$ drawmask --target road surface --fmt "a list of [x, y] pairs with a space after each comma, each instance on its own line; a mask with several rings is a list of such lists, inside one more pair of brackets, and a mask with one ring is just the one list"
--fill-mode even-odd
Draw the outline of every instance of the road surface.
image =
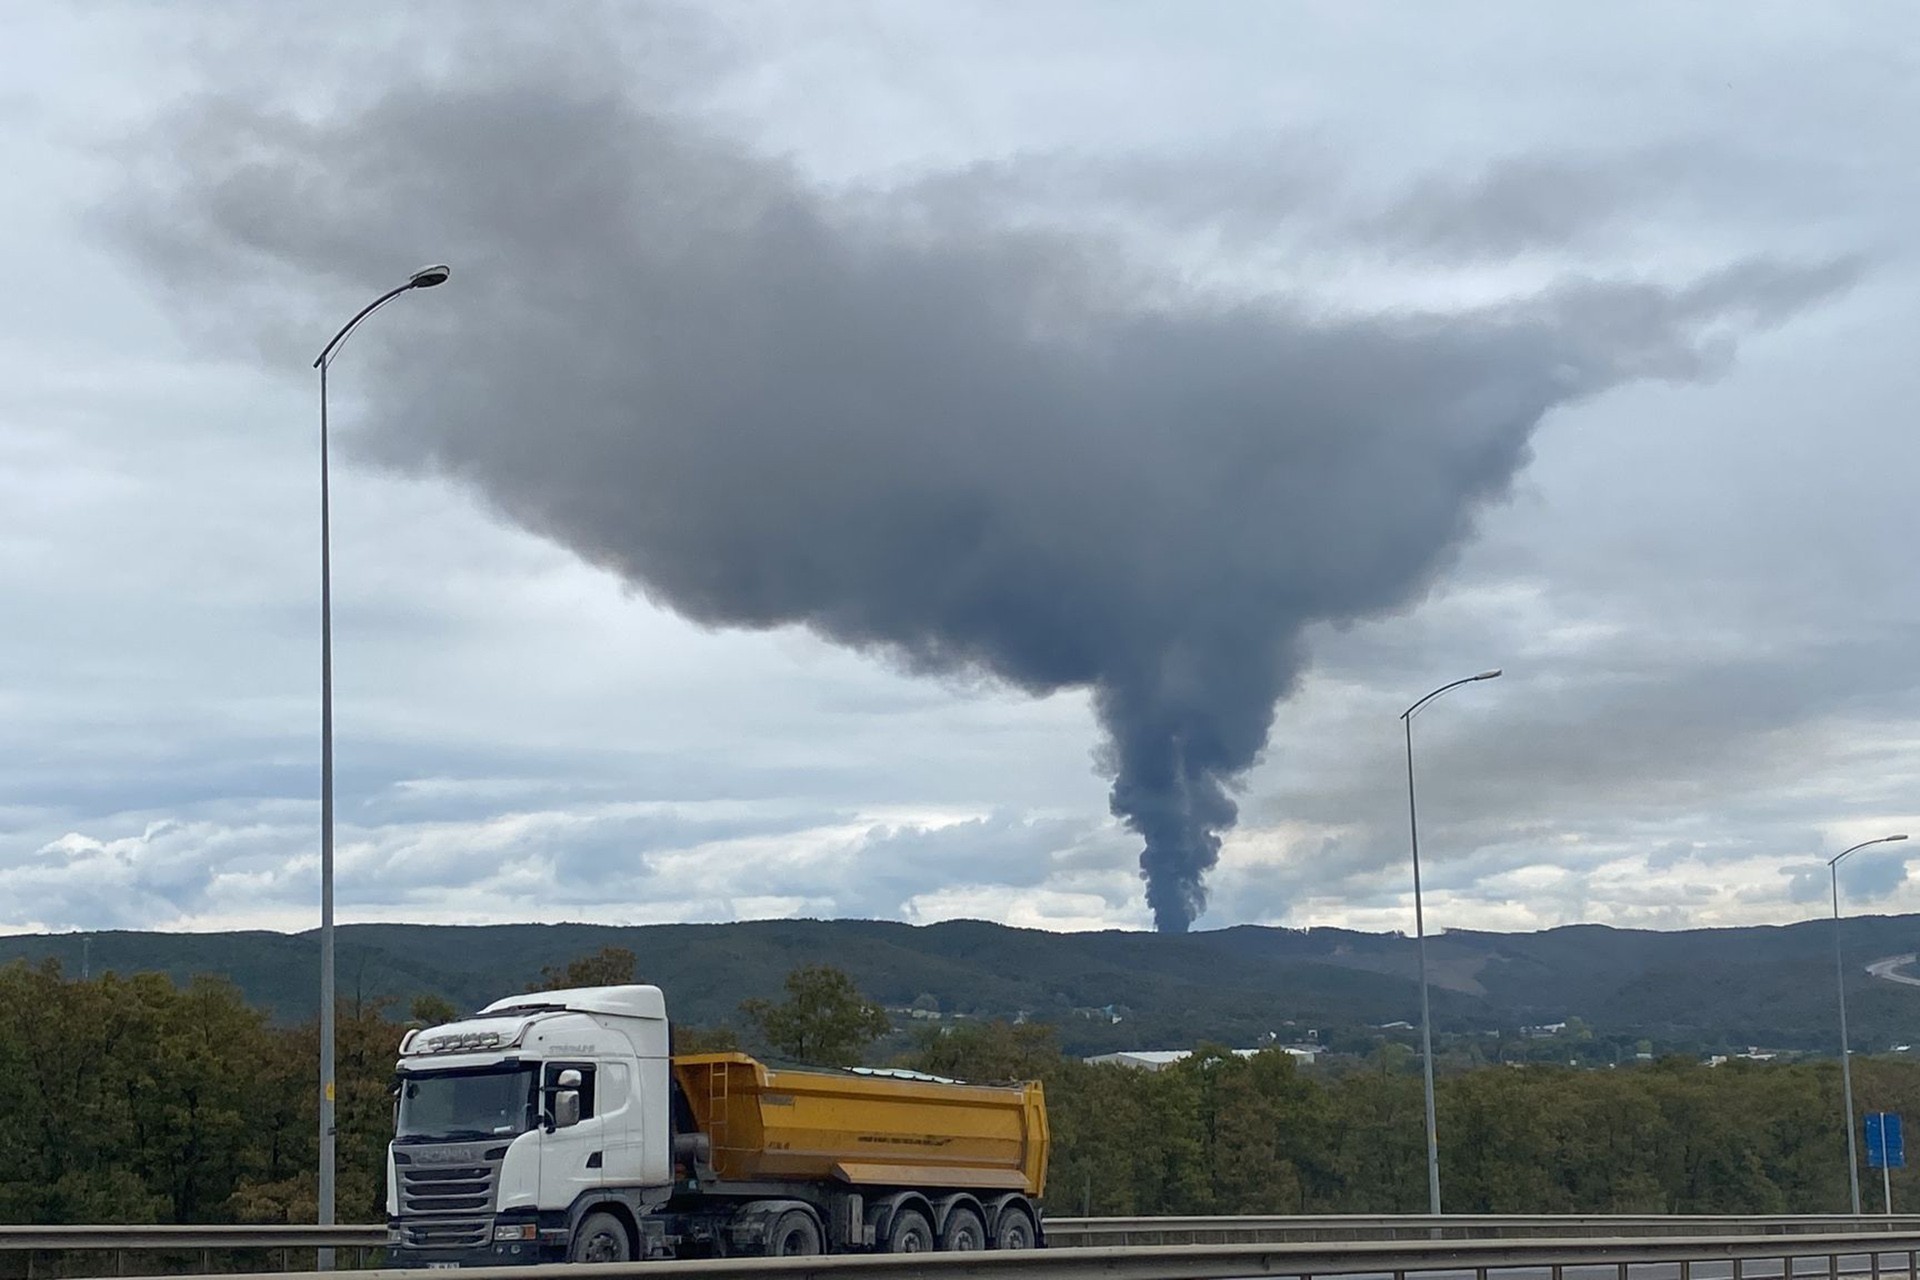
[[1909, 953], [1901, 955], [1886, 957], [1869, 963], [1866, 967], [1869, 974], [1873, 977], [1905, 985], [1920, 986], [1920, 978], [1898, 972], [1902, 968], [1913, 963], [1920, 958], [1920, 954]]

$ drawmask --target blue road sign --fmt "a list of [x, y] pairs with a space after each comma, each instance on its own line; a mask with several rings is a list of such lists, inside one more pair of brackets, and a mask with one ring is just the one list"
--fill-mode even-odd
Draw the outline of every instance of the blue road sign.
[[1868, 1164], [1869, 1168], [1903, 1168], [1905, 1164], [1901, 1117], [1896, 1113], [1869, 1113], [1864, 1117]]

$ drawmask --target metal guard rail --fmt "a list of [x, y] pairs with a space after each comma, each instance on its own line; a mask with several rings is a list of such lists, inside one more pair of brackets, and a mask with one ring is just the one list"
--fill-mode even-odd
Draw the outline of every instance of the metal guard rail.
[[1049, 1244], [1074, 1247], [1386, 1240], [1477, 1239], [1536, 1236], [1560, 1237], [1844, 1233], [1907, 1231], [1920, 1233], [1920, 1214], [1870, 1217], [1846, 1215], [1572, 1215], [1423, 1214], [1417, 1215], [1301, 1215], [1104, 1218], [1049, 1218], [1045, 1225]]
[[385, 1226], [239, 1225], [97, 1225], [41, 1226], [0, 1225], [0, 1251], [273, 1249], [385, 1247], [387, 1235]]
[[[1920, 1255], [1920, 1232], [1855, 1232], [1793, 1235], [1452, 1241], [1388, 1241], [1186, 1246], [1136, 1249], [1076, 1248], [1027, 1251], [639, 1262], [593, 1266], [551, 1265], [469, 1269], [469, 1280], [579, 1280], [584, 1273], [606, 1280], [728, 1280], [733, 1277], [771, 1276], [786, 1280], [907, 1280], [920, 1277], [990, 1280], [1222, 1280], [1271, 1276], [1315, 1278], [1361, 1274], [1404, 1277], [1433, 1272], [1470, 1273], [1483, 1280], [1489, 1273], [1518, 1268], [1547, 1271], [1558, 1280], [1566, 1268], [1606, 1267], [1631, 1280], [1631, 1267], [1678, 1263], [1681, 1280], [1691, 1280], [1693, 1266], [1704, 1263], [1731, 1264], [1732, 1280], [1742, 1280], [1745, 1262], [1780, 1261], [1782, 1277], [1855, 1274], [1862, 1268], [1842, 1266], [1845, 1259], [1868, 1259], [1872, 1274], [1880, 1277], [1885, 1254], [1900, 1258], [1895, 1273], [1912, 1275]], [[1825, 1260], [1826, 1266], [1816, 1273], [1794, 1264], [1808, 1259]]]
[[[1491, 1239], [1545, 1235], [1567, 1238], [1590, 1236], [1841, 1234], [1920, 1233], [1920, 1214], [1866, 1217], [1846, 1215], [1302, 1215], [1099, 1218], [1048, 1218], [1044, 1228], [1053, 1247], [1136, 1247], [1144, 1245], [1298, 1243], [1380, 1240]], [[0, 1252], [31, 1251], [382, 1248], [387, 1241], [384, 1225], [110, 1225], [0, 1226]]]

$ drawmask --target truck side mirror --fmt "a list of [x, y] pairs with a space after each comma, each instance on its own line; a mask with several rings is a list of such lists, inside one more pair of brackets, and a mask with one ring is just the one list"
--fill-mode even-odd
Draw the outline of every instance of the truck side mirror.
[[553, 1083], [545, 1087], [541, 1093], [551, 1096], [551, 1110], [541, 1114], [541, 1123], [549, 1132], [579, 1124], [581, 1117], [581, 1091], [583, 1083], [583, 1074], [578, 1068], [563, 1068], [551, 1077]]

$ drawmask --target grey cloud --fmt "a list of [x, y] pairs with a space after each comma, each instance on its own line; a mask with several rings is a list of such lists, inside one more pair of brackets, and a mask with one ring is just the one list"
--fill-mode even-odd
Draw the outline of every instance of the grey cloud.
[[1789, 901], [1801, 904], [1827, 901], [1830, 883], [1828, 868], [1822, 863], [1814, 862], [1783, 867], [1781, 873], [1789, 879], [1786, 894]]
[[1072, 866], [1074, 852], [1089, 837], [1092, 824], [1082, 819], [1039, 819], [1004, 812], [937, 827], [876, 828], [868, 832], [858, 856], [862, 876], [873, 879], [875, 892], [868, 899], [889, 912], [897, 911], [905, 900], [931, 885], [996, 884], [1018, 889], [1039, 885], [1055, 870]]
[[1345, 175], [1324, 149], [1307, 137], [1263, 138], [1257, 146], [1184, 152], [1178, 155], [1090, 155], [1078, 152], [1027, 152], [930, 175], [881, 191], [854, 191], [846, 197], [891, 221], [919, 222], [936, 231], [972, 234], [983, 222], [1045, 224], [1067, 217], [1086, 235], [1096, 224], [1112, 234], [1137, 226], [1172, 232], [1204, 231], [1232, 249], [1272, 243], [1289, 230], [1306, 234], [1339, 218], [1347, 193]]
[[1840, 865], [1840, 884], [1844, 906], [1846, 900], [1878, 901], [1889, 897], [1907, 883], [1909, 874], [1907, 858], [1895, 850], [1864, 850], [1851, 856]]
[[1647, 866], [1650, 871], [1664, 871], [1672, 869], [1683, 862], [1695, 859], [1699, 855], [1691, 843], [1676, 841], [1670, 841], [1657, 846], [1648, 853]]
[[1451, 561], [1484, 506], [1504, 496], [1544, 415], [1636, 378], [1701, 379], [1723, 368], [1733, 333], [1773, 323], [1850, 280], [1853, 268], [1747, 260], [1679, 285], [1573, 277], [1512, 302], [1447, 313], [1341, 314], [1282, 297], [1237, 304], [1186, 289], [1067, 231], [956, 218], [931, 230], [869, 196], [846, 204], [683, 116], [639, 108], [619, 91], [487, 81], [378, 95], [365, 111], [306, 122], [209, 103], [175, 122], [179, 166], [117, 210], [128, 240], [185, 304], [235, 306], [272, 342], [285, 318], [392, 277], [396, 263], [446, 255], [457, 283], [361, 349], [380, 382], [363, 450], [392, 467], [456, 478], [514, 521], [566, 545], [689, 618], [718, 627], [800, 625], [927, 673], [983, 671], [1031, 693], [1089, 686], [1107, 741], [1113, 811], [1143, 838], [1147, 897], [1162, 928], [1185, 928], [1205, 905], [1204, 878], [1239, 810], [1233, 788], [1266, 746], [1273, 708], [1302, 670], [1304, 628], [1407, 608]]
[[1510, 158], [1473, 173], [1432, 175], [1420, 180], [1380, 212], [1358, 219], [1353, 229], [1357, 237], [1397, 254], [1444, 259], [1502, 259], [1533, 250], [1559, 250], [1595, 236], [1630, 210], [1640, 212], [1674, 197], [1673, 181], [1685, 173], [1686, 157], [1673, 150], [1661, 152], [1607, 156], [1532, 155]]
[[[1249, 815], [1258, 824], [1290, 819], [1354, 827], [1342, 869], [1361, 876], [1405, 859], [1404, 766], [1395, 716], [1402, 706], [1448, 675], [1499, 662], [1509, 668], [1502, 680], [1452, 696], [1417, 724], [1423, 841], [1439, 857], [1484, 846], [1540, 851], [1560, 832], [1653, 856], [1656, 871], [1672, 865], [1659, 851], [1677, 841], [1701, 846], [1686, 859], [1709, 866], [1777, 852], [1782, 858], [1821, 847], [1820, 823], [1859, 813], [1904, 811], [1913, 760], [1862, 715], [1902, 720], [1917, 704], [1903, 632], [1769, 634], [1762, 621], [1739, 615], [1714, 617], [1718, 601], [1687, 611], [1680, 603], [1665, 617], [1626, 616], [1620, 634], [1589, 653], [1531, 657], [1508, 646], [1528, 642], [1528, 620], [1472, 611], [1464, 637], [1446, 628], [1403, 652], [1378, 646], [1372, 634], [1352, 633], [1348, 650], [1325, 638], [1315, 647], [1337, 675], [1350, 676], [1357, 660], [1375, 684], [1401, 683], [1404, 701], [1374, 694], [1354, 718], [1320, 729], [1345, 745], [1322, 759], [1289, 752], [1292, 774], [1271, 782]], [[1846, 794], [1832, 793], [1810, 812], [1803, 789], [1812, 768], [1829, 768], [1842, 748], [1857, 754]], [[1554, 849], [1553, 861], [1576, 856], [1572, 849]]]
[[[691, 842], [641, 858], [606, 856], [619, 846], [625, 823], [596, 824], [590, 838], [603, 852], [570, 867], [555, 863], [554, 894], [587, 902], [669, 900], [703, 897], [717, 901], [762, 896], [825, 903], [838, 915], [896, 919], [911, 898], [933, 886], [992, 884], [1020, 890], [1040, 885], [1088, 836], [1089, 822], [1077, 819], [1038, 819], [997, 812], [985, 817], [934, 826], [908, 822], [873, 824], [831, 837], [790, 820], [781, 831], [766, 823], [753, 847], [720, 848], [698, 859], [686, 856]], [[583, 883], [595, 886], [592, 894], [580, 894]]]
[[1034, 819], [998, 812], [982, 818], [931, 826], [905, 822], [873, 825], [823, 842], [822, 832], [798, 832], [788, 840], [761, 841], [756, 847], [714, 851], [710, 856], [657, 859], [628, 878], [600, 876], [632, 900], [705, 898], [715, 916], [729, 912], [728, 903], [760, 897], [806, 903], [806, 913], [869, 918], [900, 918], [927, 891], [990, 884], [995, 894], [1011, 900], [1054, 882], [1054, 874], [1088, 836], [1089, 822], [1077, 819]]
[[[912, 208], [940, 227], [977, 220], [1039, 219], [1069, 211], [1081, 222], [1116, 228], [1135, 222], [1179, 232], [1204, 231], [1225, 249], [1244, 250], [1291, 242], [1310, 252], [1348, 253], [1357, 245], [1418, 264], [1449, 265], [1503, 262], [1525, 254], [1604, 249], [1681, 205], [1721, 219], [1739, 213], [1738, 199], [1751, 198], [1756, 162], [1722, 147], [1677, 144], [1614, 150], [1533, 152], [1429, 174], [1383, 193], [1360, 182], [1334, 158], [1327, 143], [1304, 131], [1172, 156], [1091, 157], [1075, 153], [1033, 153], [975, 164], [884, 193], [894, 215]], [[1833, 213], [1837, 200], [1807, 211], [1808, 216]]]
[[[599, 884], [610, 870], [632, 866], [644, 872], [650, 867], [652, 854], [707, 844], [761, 837], [776, 838], [809, 827], [848, 821], [848, 815], [827, 813], [802, 815], [747, 811], [712, 814], [668, 809], [579, 826], [587, 828], [554, 833], [558, 837], [544, 842], [540, 851], [547, 857], [557, 883]], [[741, 891], [764, 891], [764, 886], [742, 885]]]

